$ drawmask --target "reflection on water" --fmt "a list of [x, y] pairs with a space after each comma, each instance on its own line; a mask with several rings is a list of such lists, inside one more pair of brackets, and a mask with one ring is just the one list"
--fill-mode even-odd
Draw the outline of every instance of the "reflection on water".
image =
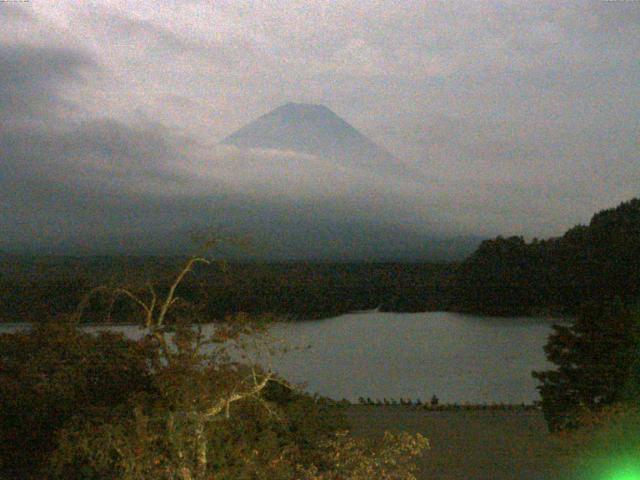
[[[294, 346], [311, 345], [308, 349], [293, 350], [271, 359], [274, 369], [294, 383], [305, 383], [308, 391], [338, 399], [346, 398], [353, 401], [360, 397], [376, 399], [406, 398], [428, 400], [435, 393], [443, 403], [488, 403], [492, 402], [529, 403], [539, 398], [530, 371], [549, 368], [542, 350], [553, 323], [546, 319], [477, 317], [444, 312], [433, 312], [409, 314], [365, 312], [323, 320], [275, 325], [271, 334]], [[130, 326], [100, 327], [124, 332], [131, 337], [140, 336], [140, 330]], [[9, 325], [0, 327], [0, 331], [17, 328]]]

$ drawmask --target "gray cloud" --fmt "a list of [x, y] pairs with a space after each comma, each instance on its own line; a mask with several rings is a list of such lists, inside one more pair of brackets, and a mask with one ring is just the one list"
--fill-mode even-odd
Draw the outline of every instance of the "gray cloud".
[[81, 80], [81, 67], [93, 66], [93, 62], [85, 55], [75, 50], [60, 47], [44, 48], [25, 45], [14, 45], [0, 44], [0, 118], [6, 129], [12, 124], [52, 117], [56, 114], [52, 110], [65, 105], [64, 101], [57, 97], [57, 87], [60, 83], [72, 80]]
[[[305, 257], [375, 258], [413, 256], [428, 239], [424, 226], [413, 222], [398, 224], [399, 213], [416, 216], [402, 206], [402, 193], [385, 187], [386, 179], [324, 159], [290, 152], [243, 152], [236, 149], [198, 144], [154, 123], [129, 125], [110, 119], [70, 120], [46, 116], [37, 121], [13, 126], [0, 132], [0, 228], [3, 232], [0, 247], [11, 249], [34, 249], [47, 252], [105, 253], [124, 252], [185, 252], [189, 230], [210, 225], [254, 234], [262, 251], [278, 258]], [[34, 76], [31, 81], [44, 87], [51, 96], [76, 77], [73, 71], [64, 76], [51, 75], [48, 83]], [[26, 49], [19, 59], [31, 72], [44, 72], [50, 63]], [[22, 89], [18, 94], [27, 102], [42, 101], [38, 90]], [[374, 191], [381, 195], [373, 223], [369, 194]], [[439, 240], [439, 247], [430, 249], [431, 255], [461, 247], [443, 245]], [[399, 230], [404, 232], [401, 241], [388, 242]], [[21, 113], [26, 119], [38, 112], [25, 110]], [[289, 232], [286, 239], [280, 238], [282, 230]], [[82, 62], [66, 62], [81, 67]]]
[[[243, 226], [258, 225], [266, 217], [283, 226], [291, 215], [312, 215], [333, 228], [357, 236], [349, 221], [365, 230], [376, 216], [383, 228], [402, 228], [418, 236], [430, 233], [556, 235], [576, 223], [587, 221], [592, 213], [638, 194], [640, 171], [637, 146], [640, 130], [640, 63], [640, 7], [632, 2], [395, 2], [382, 0], [327, 2], [281, 0], [267, 4], [252, 2], [123, 2], [114, 0], [85, 6], [69, 1], [0, 6], [3, 28], [0, 37], [0, 182], [4, 194], [0, 223], [14, 244], [35, 235], [38, 225], [49, 225], [45, 238], [57, 238], [61, 245], [69, 239], [114, 232], [178, 229], [215, 217]], [[381, 171], [366, 172], [352, 165], [287, 154], [225, 151], [216, 146], [219, 140], [254, 118], [287, 101], [322, 102], [398, 157], [397, 171], [412, 171], [411, 179]]]
[[0, 16], [6, 21], [29, 21], [34, 19], [34, 16], [29, 13], [28, 11], [17, 4], [6, 2], [0, 6]]

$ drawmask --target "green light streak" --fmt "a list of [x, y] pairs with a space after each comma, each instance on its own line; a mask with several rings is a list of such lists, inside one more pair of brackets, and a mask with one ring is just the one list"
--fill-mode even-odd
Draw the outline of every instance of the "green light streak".
[[602, 477], [602, 480], [640, 480], [640, 458], [638, 461], [626, 463], [627, 464], [614, 466], [610, 471], [610, 473]]

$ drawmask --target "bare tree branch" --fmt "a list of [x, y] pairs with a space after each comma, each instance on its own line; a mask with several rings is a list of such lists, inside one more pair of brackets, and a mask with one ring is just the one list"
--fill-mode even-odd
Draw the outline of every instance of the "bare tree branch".
[[171, 286], [166, 298], [162, 306], [159, 314], [154, 326], [156, 328], [162, 327], [166, 314], [173, 302], [176, 289], [182, 281], [186, 274], [190, 272], [195, 263], [201, 263], [210, 264], [210, 261], [202, 257], [192, 257], [187, 263], [183, 269], [178, 275]]

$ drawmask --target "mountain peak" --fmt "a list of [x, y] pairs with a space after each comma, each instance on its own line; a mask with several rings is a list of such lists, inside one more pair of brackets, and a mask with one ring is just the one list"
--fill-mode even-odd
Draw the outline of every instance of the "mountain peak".
[[245, 148], [287, 150], [329, 158], [338, 159], [342, 161], [363, 166], [370, 166], [375, 163], [384, 163], [388, 167], [395, 162], [393, 156], [373, 142], [326, 106], [318, 104], [298, 103], [290, 102], [280, 106], [258, 118], [224, 139], [221, 143]]
[[304, 103], [288, 102], [275, 109], [276, 110], [298, 111], [321, 112], [325, 112], [327, 111], [333, 113], [329, 108], [322, 104]]
[[315, 122], [321, 122], [332, 121], [338, 123], [343, 127], [350, 126], [330, 109], [322, 104], [298, 103], [290, 102], [280, 106], [268, 113], [263, 117], [267, 116], [278, 117], [295, 121], [305, 120]]

